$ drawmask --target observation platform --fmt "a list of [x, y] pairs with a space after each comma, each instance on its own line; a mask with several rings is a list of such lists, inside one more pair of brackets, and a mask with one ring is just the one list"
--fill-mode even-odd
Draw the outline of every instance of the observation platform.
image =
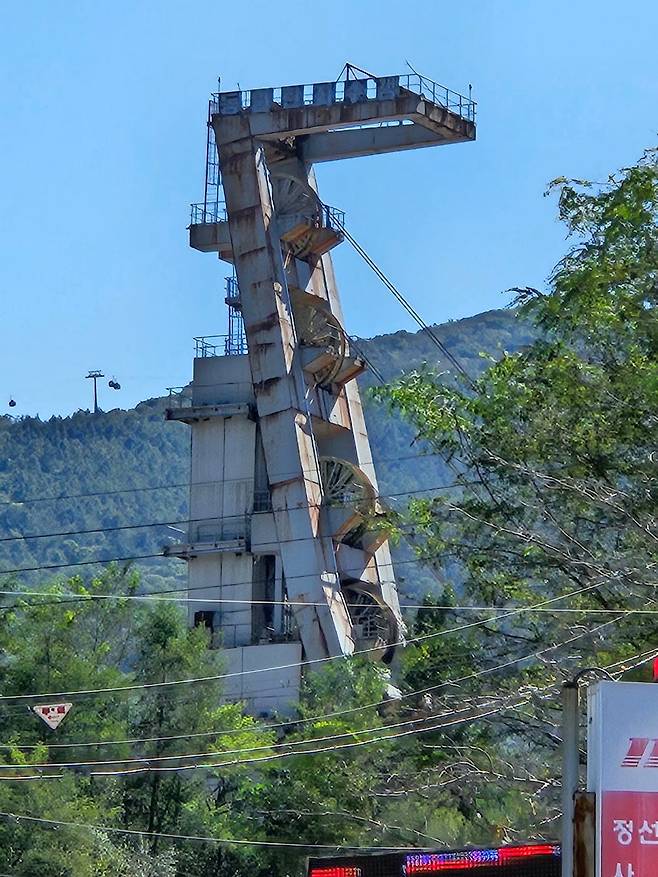
[[192, 527], [185, 542], [173, 543], [165, 546], [163, 552], [164, 556], [189, 560], [203, 555], [222, 554], [243, 554], [249, 550], [249, 527], [247, 514], [223, 518], [209, 519]]
[[[347, 64], [347, 78], [331, 82], [216, 93], [211, 96], [209, 115], [221, 151], [222, 139], [242, 138], [246, 120], [251, 136], [265, 144], [268, 162], [286, 161], [293, 156], [308, 164], [471, 141], [476, 139], [476, 103], [472, 99], [418, 74], [373, 77]], [[232, 262], [232, 249], [227, 212], [222, 202], [193, 205], [189, 229], [191, 247], [203, 252], [216, 252], [221, 260]], [[342, 240], [340, 222], [334, 222], [335, 209], [323, 206], [322, 215], [282, 219], [282, 236], [313, 252], [326, 252]]]
[[251, 136], [264, 141], [288, 140], [294, 136], [297, 156], [307, 163], [338, 160], [347, 158], [471, 140], [475, 139], [476, 104], [472, 99], [418, 74], [405, 74], [381, 77], [370, 76], [348, 65], [348, 78], [339, 81], [217, 93], [211, 97], [210, 113], [215, 129], [230, 127], [230, 116], [248, 117]]

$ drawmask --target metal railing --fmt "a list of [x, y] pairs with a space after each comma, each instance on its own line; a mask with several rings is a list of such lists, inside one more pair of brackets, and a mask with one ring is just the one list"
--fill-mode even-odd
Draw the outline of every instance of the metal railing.
[[202, 336], [194, 337], [195, 347], [195, 358], [201, 358], [212, 357], [225, 355], [224, 352], [228, 335], [212, 335], [210, 336]]
[[209, 543], [229, 542], [248, 539], [249, 530], [249, 522], [248, 515], [242, 516], [232, 516], [228, 518], [219, 518], [206, 521], [191, 528], [190, 537], [190, 542]]
[[229, 356], [244, 355], [248, 353], [248, 348], [246, 338], [243, 334], [236, 336], [226, 336], [224, 347], [224, 355]]
[[[228, 221], [228, 213], [224, 204], [206, 206], [200, 203], [191, 205], [190, 225], [212, 224], [222, 221]], [[340, 224], [344, 224], [345, 212], [337, 208], [322, 204], [318, 206], [314, 219], [316, 227], [329, 227], [336, 228]], [[232, 277], [227, 277], [227, 295], [239, 296], [237, 289], [237, 280]]]
[[404, 74], [399, 76], [400, 87], [429, 100], [434, 104], [444, 107], [463, 118], [475, 122], [476, 102], [469, 96], [465, 96], [437, 83], [430, 79], [419, 74]]
[[341, 230], [345, 223], [345, 212], [336, 208], [318, 202], [314, 209], [303, 213], [285, 214], [278, 216], [279, 231], [284, 234], [289, 230], [297, 225], [302, 224], [318, 229], [325, 228], [329, 228], [337, 231]]
[[476, 116], [476, 103], [471, 97], [452, 90], [416, 73], [383, 77], [366, 76], [337, 81], [230, 92], [214, 93], [210, 98], [210, 114], [232, 115], [243, 111], [266, 112], [274, 108], [291, 108], [312, 105], [325, 105], [344, 102], [353, 103], [378, 99], [393, 99], [400, 96], [401, 90], [415, 94], [474, 123]]
[[225, 301], [227, 305], [234, 305], [240, 301], [240, 294], [236, 276], [227, 276], [225, 279]]
[[284, 598], [284, 603], [282, 615], [282, 631], [284, 636], [291, 637], [296, 633], [297, 626], [292, 608], [288, 603], [287, 598]]
[[323, 204], [320, 209], [321, 217], [321, 227], [333, 228], [339, 230], [344, 226], [345, 220], [345, 212], [337, 208]]
[[168, 408], [175, 408], [190, 407], [192, 403], [191, 393], [191, 389], [188, 385], [184, 387], [170, 387], [166, 388], [168, 392]]
[[241, 335], [234, 337], [224, 334], [220, 335], [215, 335], [194, 337], [195, 347], [195, 358], [202, 358], [220, 356], [229, 356], [246, 354], [248, 351], [246, 339]]
[[225, 205], [222, 201], [221, 203], [211, 204], [197, 203], [191, 205], [190, 225], [213, 224], [218, 222], [227, 221], [228, 216]]

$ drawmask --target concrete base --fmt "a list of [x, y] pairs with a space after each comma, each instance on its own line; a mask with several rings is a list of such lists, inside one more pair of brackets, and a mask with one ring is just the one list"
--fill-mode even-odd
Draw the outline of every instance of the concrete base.
[[[252, 672], [226, 679], [224, 685], [223, 702], [245, 701], [245, 711], [252, 716], [269, 716], [275, 713], [284, 717], [291, 716], [295, 713], [300, 691], [302, 650], [300, 642], [268, 643], [223, 650], [222, 655], [225, 661], [225, 673], [229, 674], [243, 671], [258, 670], [262, 672]], [[286, 667], [286, 669], [264, 669]], [[290, 664], [298, 666], [285, 667]]]

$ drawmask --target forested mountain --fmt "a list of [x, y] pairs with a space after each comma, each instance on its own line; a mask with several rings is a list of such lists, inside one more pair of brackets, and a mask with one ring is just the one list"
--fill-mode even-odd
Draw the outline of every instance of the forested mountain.
[[[151, 399], [130, 410], [117, 409], [95, 415], [87, 411], [43, 421], [37, 418], [0, 418], [0, 570], [28, 569], [17, 577], [31, 582], [43, 577], [29, 568], [120, 558], [140, 558], [144, 582], [154, 589], [170, 576], [184, 578], [185, 565], [158, 557], [164, 544], [177, 538], [171, 527], [182, 527], [187, 514], [190, 433], [188, 426], [163, 420], [167, 399]], [[396, 506], [405, 500], [403, 493], [446, 483], [451, 475], [436, 457], [417, 460], [423, 449], [414, 443], [414, 431], [366, 395], [365, 405], [373, 453], [378, 466], [381, 492]], [[516, 350], [530, 340], [529, 328], [510, 310], [499, 310], [434, 327], [440, 339], [473, 375], [486, 365], [481, 353], [495, 356], [504, 350]], [[426, 363], [443, 370], [446, 366], [426, 332], [401, 332], [357, 341], [360, 348], [386, 380]], [[62, 572], [91, 571], [95, 567], [86, 565]], [[364, 389], [374, 382], [370, 373], [364, 375]], [[414, 593], [422, 588], [412, 582], [409, 587]]]
[[[658, 157], [652, 152], [602, 185], [556, 180], [561, 217], [576, 240], [551, 276], [548, 292], [523, 289], [521, 306], [535, 336], [510, 313], [495, 313], [439, 328], [441, 338], [475, 378], [466, 384], [415, 366], [438, 363], [426, 336], [402, 333], [361, 343], [387, 382], [403, 370], [406, 376], [370, 393], [366, 409], [384, 495], [407, 492], [408, 507], [388, 514], [391, 527], [413, 543], [414, 556], [445, 582], [410, 621], [406, 648], [400, 650], [391, 671], [401, 696], [381, 709], [383, 666], [360, 657], [332, 662], [306, 675], [295, 719], [268, 725], [243, 715], [241, 704], [221, 704], [222, 652], [209, 648], [205, 627], [189, 628], [183, 610], [166, 600], [128, 601], [142, 584], [137, 570], [100, 569], [92, 581], [38, 574], [40, 597], [5, 596], [0, 627], [0, 871], [27, 877], [300, 877], [307, 852], [399, 847], [440, 848], [556, 840], [560, 823], [560, 689], [576, 675], [583, 689], [598, 677], [648, 682], [657, 652], [651, 606], [657, 597], [655, 412], [658, 408], [658, 331], [655, 278], [658, 272]], [[152, 400], [133, 411], [3, 423], [4, 466], [6, 563], [41, 563], [156, 552], [174, 518], [184, 516], [188, 435], [185, 427], [162, 422], [163, 400]], [[33, 700], [52, 703], [55, 691], [73, 704], [56, 737], [26, 708]], [[34, 533], [70, 530], [50, 540], [8, 541], [19, 529]], [[500, 356], [487, 369], [477, 352], [519, 348], [520, 353]], [[458, 474], [465, 489], [421, 494]], [[424, 589], [418, 574], [403, 574], [402, 593]], [[424, 446], [451, 462], [446, 473], [432, 456], [418, 463]], [[146, 571], [146, 581], [168, 572], [161, 562]], [[73, 532], [104, 526], [106, 534]]]

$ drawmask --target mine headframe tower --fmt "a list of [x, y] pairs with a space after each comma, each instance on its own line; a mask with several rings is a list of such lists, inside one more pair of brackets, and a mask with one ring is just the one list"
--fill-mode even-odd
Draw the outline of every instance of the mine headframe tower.
[[378, 524], [381, 506], [356, 377], [366, 368], [346, 333], [329, 251], [343, 241], [344, 214], [320, 200], [312, 166], [317, 163], [475, 139], [475, 103], [417, 74], [373, 77], [347, 64], [339, 81], [213, 94], [209, 105], [206, 201], [191, 208], [190, 246], [203, 252], [213, 252], [234, 267], [226, 288], [230, 334], [221, 342], [215, 337], [198, 339], [190, 405], [169, 409], [167, 417], [192, 424], [190, 523], [186, 542], [168, 547], [167, 553], [188, 560], [191, 621], [206, 625], [225, 652], [229, 681], [226, 697], [245, 700], [255, 714], [286, 710], [297, 701], [301, 663], [364, 650], [388, 661], [402, 632], [397, 592], [386, 533]]

